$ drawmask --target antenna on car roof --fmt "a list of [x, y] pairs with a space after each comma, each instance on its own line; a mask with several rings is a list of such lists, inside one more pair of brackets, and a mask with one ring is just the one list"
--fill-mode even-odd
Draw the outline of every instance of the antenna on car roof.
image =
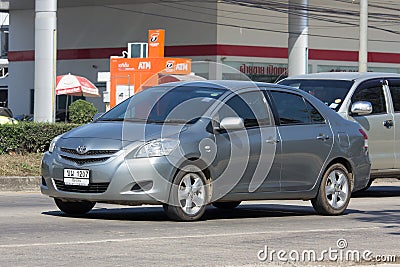
[[278, 83], [276, 82], [279, 81], [279, 80], [282, 76], [283, 75], [287, 74], [288, 70], [288, 68], [287, 68], [283, 71], [285, 72], [283, 72], [278, 76], [274, 82], [274, 83]]

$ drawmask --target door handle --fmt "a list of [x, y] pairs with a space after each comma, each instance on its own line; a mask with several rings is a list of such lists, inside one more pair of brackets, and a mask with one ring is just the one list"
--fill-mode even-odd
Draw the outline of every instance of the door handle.
[[389, 129], [394, 126], [393, 120], [387, 120], [383, 122], [383, 125], [387, 128]]
[[330, 137], [326, 135], [322, 134], [318, 135], [317, 138], [319, 140], [323, 140], [324, 141], [329, 139]]
[[276, 139], [267, 139], [266, 142], [270, 144], [275, 144], [280, 142], [280, 140]]

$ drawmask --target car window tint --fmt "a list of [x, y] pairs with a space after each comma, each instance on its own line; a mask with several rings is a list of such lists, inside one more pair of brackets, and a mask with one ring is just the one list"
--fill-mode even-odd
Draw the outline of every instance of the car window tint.
[[354, 103], [358, 101], [367, 101], [371, 103], [373, 109], [371, 114], [375, 114], [386, 113], [387, 109], [386, 108], [386, 103], [385, 96], [383, 90], [383, 88], [381, 84], [374, 83], [363, 85], [356, 90], [352, 98], [352, 103]]
[[324, 123], [325, 121], [324, 117], [320, 114], [320, 113], [312, 104], [307, 101], [306, 102], [306, 103], [308, 110], [310, 114], [311, 119], [313, 123]]
[[393, 102], [394, 111], [396, 112], [400, 112], [400, 79], [391, 79], [388, 81]]
[[243, 119], [245, 127], [250, 127], [259, 126], [270, 125], [271, 123], [270, 117], [266, 101], [263, 95], [259, 92], [249, 92], [236, 95], [231, 98], [222, 106], [218, 112], [218, 118], [215, 119], [220, 122], [223, 118], [230, 117], [239, 117]]
[[307, 107], [302, 96], [297, 95], [288, 93], [273, 91], [271, 93], [276, 106], [280, 121], [280, 125], [295, 124], [307, 124], [311, 123], [310, 115]]

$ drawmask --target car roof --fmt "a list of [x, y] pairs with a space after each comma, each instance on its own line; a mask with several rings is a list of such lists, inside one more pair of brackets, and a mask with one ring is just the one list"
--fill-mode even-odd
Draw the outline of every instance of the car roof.
[[367, 72], [321, 72], [323, 73], [318, 73], [308, 74], [293, 76], [287, 78], [284, 80], [303, 79], [324, 79], [345, 80], [352, 81], [360, 79], [385, 78], [400, 78], [400, 74], [393, 73], [389, 73]]
[[269, 83], [261, 82], [248, 81], [234, 80], [207, 80], [205, 81], [187, 81], [173, 82], [157, 85], [160, 86], [166, 86], [164, 85], [173, 86], [183, 86], [204, 87], [216, 89], [223, 89], [228, 90], [235, 91], [247, 88], [256, 87], [279, 88], [304, 93], [299, 89], [283, 85]]

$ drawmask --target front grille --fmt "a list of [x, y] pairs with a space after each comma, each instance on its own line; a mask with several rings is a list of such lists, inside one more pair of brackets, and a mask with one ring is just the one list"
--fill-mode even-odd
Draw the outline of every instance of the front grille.
[[56, 186], [57, 190], [69, 192], [84, 193], [104, 193], [107, 189], [109, 185], [109, 183], [91, 183], [87, 186], [67, 185], [62, 181], [53, 179]]
[[100, 163], [105, 161], [109, 159], [109, 157], [95, 158], [74, 158], [62, 155], [60, 155], [62, 159], [63, 158], [65, 160], [71, 161], [79, 165], [81, 165], [93, 163]]
[[[90, 150], [83, 154], [84, 155], [110, 155], [114, 154], [119, 151], [117, 150]], [[74, 149], [64, 148], [60, 148], [61, 151], [70, 154], [77, 155], [81, 155]]]

